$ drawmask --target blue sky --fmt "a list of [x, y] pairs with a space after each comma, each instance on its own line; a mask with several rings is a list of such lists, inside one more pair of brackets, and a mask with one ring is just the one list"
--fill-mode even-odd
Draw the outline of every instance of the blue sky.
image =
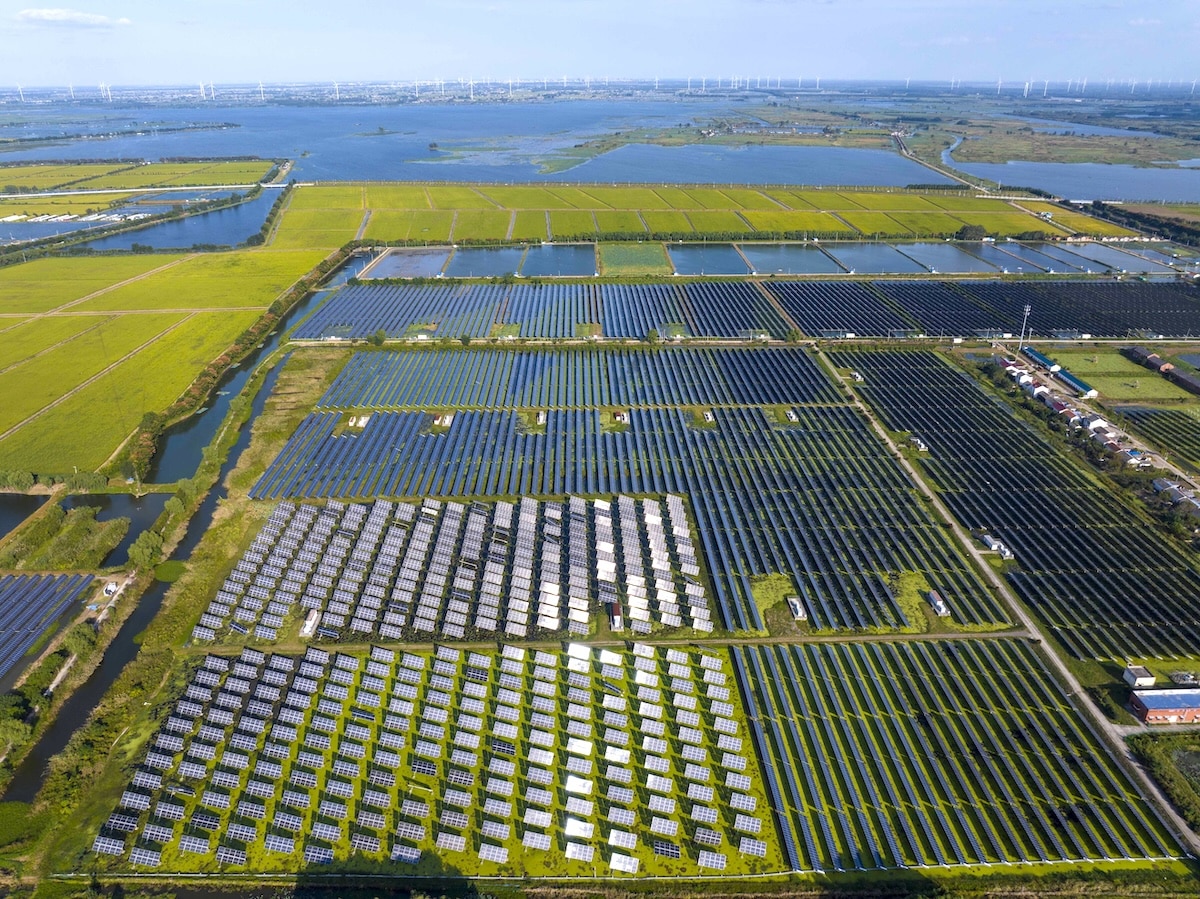
[[96, 84], [188, 84], [202, 80], [220, 83], [288, 81], [578, 77], [732, 76], [803, 78], [872, 78], [1005, 81], [1088, 79], [1186, 80], [1200, 77], [1200, 63], [1193, 49], [1200, 38], [1196, 0], [564, 0], [384, 0], [372, 3], [257, 0], [182, 2], [175, 0], [85, 0], [63, 7], [0, 0], [0, 83], [33, 85]]

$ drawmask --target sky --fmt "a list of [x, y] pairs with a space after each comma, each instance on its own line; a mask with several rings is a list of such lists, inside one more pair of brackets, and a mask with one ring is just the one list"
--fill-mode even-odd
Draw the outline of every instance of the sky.
[[1200, 76], [1200, 21], [1196, 0], [399, 0], [368, 3], [301, 0], [80, 0], [76, 6], [32, 6], [37, 0], [0, 1], [0, 85], [132, 85], [322, 81], [579, 78], [732, 77], [799, 79], [1034, 80], [1191, 80]]

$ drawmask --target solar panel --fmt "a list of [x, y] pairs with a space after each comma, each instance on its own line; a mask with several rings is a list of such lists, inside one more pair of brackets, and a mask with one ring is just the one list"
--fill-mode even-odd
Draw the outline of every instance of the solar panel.
[[633, 827], [636, 821], [636, 816], [634, 812], [628, 809], [612, 806], [609, 811], [608, 822], [625, 827]]
[[426, 835], [426, 828], [421, 825], [415, 824], [411, 822], [402, 821], [397, 823], [396, 828], [396, 835], [401, 838], [415, 842], [419, 842], [424, 840]]
[[696, 829], [695, 836], [696, 841], [707, 845], [718, 846], [722, 844], [723, 838], [721, 834], [708, 828], [700, 827]]
[[507, 847], [486, 843], [482, 843], [479, 852], [479, 858], [483, 861], [505, 864], [508, 859], [508, 851]]
[[180, 851], [195, 854], [207, 854], [211, 851], [210, 846], [210, 839], [193, 835], [184, 835], [180, 838], [179, 847]]
[[636, 874], [640, 865], [639, 859], [619, 853], [613, 853], [610, 859], [610, 867], [614, 870], [631, 874]]
[[443, 832], [439, 832], [436, 841], [437, 848], [441, 850], [453, 852], [461, 852], [465, 850], [466, 846], [466, 838], [460, 835]]
[[703, 868], [717, 870], [724, 870], [726, 866], [726, 855], [707, 851], [700, 851], [698, 854], [697, 863], [698, 867]]
[[653, 850], [656, 855], [671, 859], [677, 859], [681, 858], [681, 851], [679, 846], [673, 843], [661, 840], [653, 840]]

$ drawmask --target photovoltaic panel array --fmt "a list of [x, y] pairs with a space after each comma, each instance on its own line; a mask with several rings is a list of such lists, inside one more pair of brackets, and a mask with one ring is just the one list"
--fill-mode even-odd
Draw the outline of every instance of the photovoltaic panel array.
[[[729, 657], [710, 650], [637, 644], [619, 651], [572, 644], [550, 651], [503, 645], [498, 652], [465, 651], [442, 643], [430, 654], [375, 648], [363, 655], [309, 648], [303, 656], [269, 655], [247, 648], [237, 657], [206, 656], [168, 713], [92, 851], [171, 872], [202, 871], [214, 860], [227, 869], [283, 870], [306, 864], [414, 863], [446, 856], [459, 870], [521, 876], [530, 852], [545, 853], [564, 875], [588, 876], [595, 853], [622, 872], [620, 858], [641, 854], [641, 873], [701, 873], [709, 846], [735, 845], [755, 808], [767, 807], [767, 793], [757, 768], [745, 765], [750, 743], [741, 708], [730, 700], [733, 683]], [[772, 820], [755, 818], [752, 830], [764, 849], [736, 857], [736, 871], [745, 874], [783, 870]], [[648, 832], [671, 838], [652, 856]]]

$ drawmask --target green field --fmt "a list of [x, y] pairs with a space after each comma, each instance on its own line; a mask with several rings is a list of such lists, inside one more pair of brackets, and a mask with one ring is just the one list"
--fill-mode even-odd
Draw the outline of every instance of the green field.
[[[112, 319], [106, 317], [87, 315], [64, 315], [43, 317], [30, 321], [24, 321], [2, 331], [3, 338], [0, 342], [0, 372], [83, 332], [101, 326]], [[8, 320], [2, 320], [0, 324], [5, 324]]]
[[29, 164], [7, 165], [0, 167], [0, 192], [8, 192], [7, 188], [34, 190], [48, 190], [58, 187], [62, 187], [102, 176], [126, 167], [120, 164], [108, 163], [90, 164]]
[[144, 275], [152, 270], [168, 268], [183, 257], [154, 255], [150, 256], [117, 256], [92, 259], [74, 258], [39, 259], [28, 263], [0, 268], [0, 313], [40, 313], [52, 310], [102, 290], [109, 289], [115, 284]]
[[861, 233], [866, 235], [911, 236], [911, 232], [888, 214], [881, 212], [855, 211], [842, 211], [837, 214]]
[[1194, 396], [1158, 374], [1124, 357], [1115, 349], [1098, 349], [1092, 350], [1052, 350], [1049, 354], [1053, 360], [1097, 389], [1101, 399], [1121, 402], [1136, 401], [1196, 401]]
[[27, 190], [76, 189], [82, 190], [121, 189], [136, 189], [152, 187], [207, 186], [230, 184], [247, 184], [260, 181], [274, 165], [269, 161], [211, 160], [197, 163], [149, 163], [145, 164], [111, 163], [51, 165], [35, 164], [0, 167], [0, 194], [10, 187]]
[[[71, 341], [18, 365], [8, 368], [0, 377], [0, 394], [6, 398], [0, 410], [0, 433], [7, 430], [61, 397], [69, 391], [169, 328], [182, 322], [185, 316], [177, 313], [116, 317]], [[10, 459], [7, 441], [0, 441], [0, 458]], [[10, 468], [14, 466], [0, 464], [0, 468]], [[94, 440], [96, 435], [88, 435], [88, 439]]]
[[[165, 410], [207, 364], [217, 357], [285, 290], [325, 257], [323, 252], [255, 251], [186, 256], [142, 256], [44, 259], [0, 269], [0, 289], [5, 312], [35, 314], [33, 318], [13, 323], [0, 352], [0, 389], [7, 400], [0, 407], [0, 433], [33, 416], [30, 421], [0, 442], [0, 470], [69, 471], [74, 465], [86, 470], [102, 464], [148, 412]], [[115, 365], [90, 385], [84, 383]]]
[[[873, 192], [694, 187], [481, 185], [477, 186], [432, 184], [388, 186], [319, 185], [295, 191], [274, 239], [276, 246], [334, 248], [352, 239], [362, 221], [354, 213], [366, 208], [373, 212], [365, 236], [390, 241], [446, 239], [440, 225], [418, 235], [410, 227], [405, 212], [451, 211], [457, 219], [450, 237], [456, 241], [540, 241], [548, 238], [545, 220], [549, 215], [551, 237], [587, 238], [593, 235], [651, 233], [711, 236], [765, 232], [828, 235], [944, 236], [956, 232], [967, 222], [977, 222], [1001, 236], [1040, 230], [1060, 233], [1051, 224], [1004, 201], [961, 195]], [[1089, 217], [1072, 225], [1084, 231]], [[1110, 233], [1103, 224], [1095, 226], [1094, 233]]]
[[854, 234], [852, 228], [829, 213], [800, 209], [792, 211], [760, 211], [748, 210], [741, 215], [756, 229], [761, 231], [785, 233], [801, 233], [805, 232]]
[[636, 211], [596, 210], [594, 216], [599, 233], [628, 234], [644, 233], [647, 229]]
[[546, 213], [538, 210], [520, 210], [515, 213], [512, 228], [511, 239], [539, 242], [547, 239]]
[[[184, 392], [199, 371], [216, 357], [259, 317], [259, 312], [198, 312], [187, 316], [171, 316], [182, 324], [163, 334], [133, 356], [0, 442], [0, 468], [63, 473], [75, 466], [87, 471], [102, 466], [123, 438], [134, 430], [145, 413], [165, 409]], [[119, 321], [159, 319], [163, 316], [122, 316]]]
[[[457, 240], [473, 239], [502, 241], [507, 239], [512, 216], [509, 211], [496, 209], [459, 209], [455, 216], [452, 239]], [[542, 218], [544, 232], [544, 214], [538, 213]]]
[[687, 216], [694, 230], [698, 233], [719, 233], [723, 232], [738, 233], [745, 233], [749, 228], [747, 221], [734, 211], [723, 211], [705, 210], [688, 212]]
[[560, 211], [556, 210], [550, 212], [551, 235], [556, 239], [561, 239], [582, 236], [590, 237], [597, 232], [597, 225], [590, 211]]
[[662, 244], [656, 242], [605, 244], [598, 244], [600, 270], [601, 274], [610, 276], [656, 274], [671, 274], [673, 269]]
[[363, 237], [385, 241], [422, 240], [440, 242], [449, 241], [454, 214], [450, 211], [434, 210], [401, 211], [388, 209], [373, 210]]
[[225, 307], [243, 307], [266, 308], [287, 287], [321, 261], [327, 255], [321, 251], [274, 251], [252, 250], [191, 256], [169, 269], [106, 293], [71, 308], [83, 311], [166, 309], [215, 309]]
[[650, 232], [660, 234], [689, 234], [695, 231], [685, 213], [681, 211], [659, 211], [650, 210], [642, 212], [642, 216], [645, 221]]

